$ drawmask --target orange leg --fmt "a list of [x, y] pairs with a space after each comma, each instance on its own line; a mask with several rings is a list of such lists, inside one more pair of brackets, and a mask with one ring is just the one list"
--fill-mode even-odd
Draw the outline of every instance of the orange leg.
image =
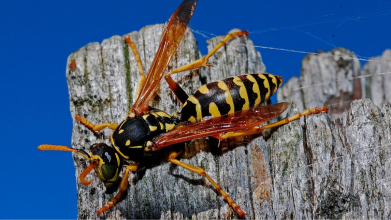
[[76, 115], [75, 118], [75, 120], [79, 121], [82, 124], [89, 129], [93, 131], [97, 131], [98, 132], [102, 130], [107, 127], [113, 130], [115, 130], [118, 126], [119, 125], [111, 122], [109, 122], [95, 125], [79, 115]]
[[127, 43], [131, 48], [136, 59], [138, 66], [140, 74], [140, 79], [138, 85], [136, 96], [136, 100], [137, 99], [141, 90], [141, 88], [143, 88], [146, 78], [142, 67], [142, 63], [139, 57], [139, 55], [136, 47], [133, 41], [131, 40], [130, 35], [129, 35], [125, 37], [125, 39]]
[[123, 176], [122, 180], [119, 187], [119, 191], [115, 197], [109, 202], [101, 208], [97, 210], [97, 214], [99, 215], [108, 210], [112, 207], [118, 202], [122, 195], [126, 190], [128, 186], [128, 177], [130, 172], [132, 171], [136, 171], [138, 167], [138, 164], [134, 165], [130, 165], [125, 168], [125, 172]]
[[242, 218], [246, 217], [245, 216], [245, 213], [241, 210], [240, 206], [236, 204], [234, 200], [232, 200], [228, 194], [222, 190], [221, 186], [218, 185], [203, 169], [187, 164], [176, 159], [175, 159], [180, 153], [173, 151], [171, 151], [169, 156], [168, 161], [172, 163], [182, 167], [188, 170], [198, 174], [207, 178], [212, 184], [216, 189], [217, 191], [221, 193], [224, 198], [228, 203], [230, 207], [232, 207], [237, 214]]
[[171, 89], [181, 102], [183, 103], [187, 100], [188, 96], [179, 85], [179, 84], [172, 79], [170, 75], [173, 74], [181, 72], [195, 69], [200, 68], [206, 66], [210, 66], [212, 65], [208, 64], [208, 59], [219, 49], [226, 44], [229, 39], [233, 37], [246, 35], [247, 37], [249, 32], [245, 31], [240, 31], [238, 32], [234, 32], [226, 35], [226, 37], [211, 51], [205, 56], [200, 59], [193, 62], [180, 67], [170, 72], [165, 75], [165, 78]]
[[328, 109], [328, 107], [326, 106], [322, 106], [324, 107], [318, 108], [308, 109], [300, 113], [298, 113], [289, 118], [286, 118], [280, 121], [263, 126], [258, 126], [248, 129], [231, 132], [229, 132], [221, 134], [217, 137], [214, 137], [219, 139], [221, 139], [220, 140], [232, 137], [233, 137], [256, 134], [262, 132], [263, 130], [281, 126], [289, 123], [295, 120], [299, 119], [303, 116], [314, 114], [325, 113], [327, 113]]

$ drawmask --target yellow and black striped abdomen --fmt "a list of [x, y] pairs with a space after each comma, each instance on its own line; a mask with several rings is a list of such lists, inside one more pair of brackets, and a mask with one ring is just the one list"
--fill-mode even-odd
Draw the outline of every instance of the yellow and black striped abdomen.
[[244, 110], [255, 107], [266, 101], [275, 93], [277, 89], [282, 83], [282, 77], [269, 74], [247, 74], [245, 75], [230, 77], [223, 80], [214, 82], [204, 85], [197, 90], [194, 95], [190, 96], [184, 104], [181, 113], [183, 121], [189, 121], [193, 122], [207, 116], [212, 116], [214, 117], [237, 111]]

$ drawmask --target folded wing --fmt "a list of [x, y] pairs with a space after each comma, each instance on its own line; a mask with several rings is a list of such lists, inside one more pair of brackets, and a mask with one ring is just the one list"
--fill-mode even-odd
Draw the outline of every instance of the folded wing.
[[211, 136], [215, 136], [222, 133], [235, 131], [249, 129], [262, 124], [274, 118], [284, 112], [289, 107], [289, 103], [284, 102], [281, 103], [257, 107], [228, 114], [193, 123], [186, 125], [181, 125], [167, 133], [164, 133], [154, 138], [153, 141], [154, 145], [152, 150], [159, 150], [167, 146], [200, 138]]

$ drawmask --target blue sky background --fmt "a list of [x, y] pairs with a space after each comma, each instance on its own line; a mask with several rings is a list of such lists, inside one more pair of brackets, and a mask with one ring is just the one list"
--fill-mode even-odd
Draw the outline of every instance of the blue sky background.
[[[180, 0], [162, 1], [104, 1], [100, 0], [74, 1], [15, 0], [2, 2], [0, 9], [0, 39], [1, 105], [0, 109], [1, 121], [0, 133], [2, 138], [1, 163], [2, 163], [0, 187], [2, 191], [0, 203], [0, 218], [77, 218], [76, 189], [74, 167], [70, 153], [59, 153], [38, 152], [37, 145], [46, 143], [66, 145], [70, 146], [72, 126], [65, 72], [67, 58], [70, 53], [91, 42], [100, 42], [114, 35], [124, 35], [147, 25], [166, 22], [180, 3]], [[345, 47], [364, 58], [381, 55], [384, 50], [391, 47], [391, 1], [374, 0], [370, 1], [357, 0], [347, 1], [326, 0], [310, 1], [257, 1], [253, 0], [237, 1], [233, 0], [215, 1], [200, 0], [190, 24], [192, 29], [205, 33], [209, 36], [225, 34], [233, 28], [248, 30], [255, 45], [311, 52], [319, 50], [330, 50], [336, 47]], [[301, 61], [306, 54], [259, 48], [268, 72], [283, 76], [285, 80], [294, 75], [300, 75]], [[207, 53], [205, 37], [196, 34], [200, 49], [203, 54]]]

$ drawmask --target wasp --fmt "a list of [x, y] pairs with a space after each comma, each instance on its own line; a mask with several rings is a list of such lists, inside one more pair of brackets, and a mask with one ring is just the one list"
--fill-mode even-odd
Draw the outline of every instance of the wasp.
[[[125, 169], [118, 192], [114, 198], [105, 205], [97, 210], [97, 214], [102, 214], [116, 204], [127, 189], [129, 173], [136, 172], [162, 153], [164, 149], [170, 149], [168, 161], [205, 177], [225, 199], [233, 210], [241, 217], [245, 217], [245, 213], [237, 203], [202, 169], [183, 162], [177, 159], [181, 152], [178, 147], [168, 148], [170, 146], [181, 146], [185, 143], [198, 138], [211, 137], [221, 140], [228, 138], [260, 133], [264, 130], [284, 125], [305, 115], [327, 112], [327, 106], [307, 110], [277, 122], [262, 126], [266, 122], [283, 113], [288, 107], [289, 103], [280, 103], [263, 106], [282, 84], [283, 80], [280, 76], [265, 73], [261, 74], [249, 74], [231, 77], [201, 86], [191, 97], [171, 78], [171, 74], [197, 69], [208, 65], [208, 58], [228, 42], [230, 38], [248, 35], [247, 31], [241, 31], [228, 34], [212, 51], [202, 58], [165, 74], [168, 64], [175, 53], [184, 35], [197, 4], [197, 0], [184, 0], [171, 17], [163, 31], [160, 45], [146, 77], [144, 74], [141, 61], [134, 43], [128, 35], [124, 38], [132, 50], [137, 61], [140, 72], [140, 80], [138, 84], [137, 97], [135, 102], [124, 120], [118, 124], [111, 122], [95, 124], [77, 114], [75, 120], [94, 132], [98, 132], [106, 128], [114, 130], [110, 137], [111, 147], [104, 143], [93, 144], [87, 152], [83, 150], [59, 145], [39, 145], [38, 150], [48, 150], [71, 151], [83, 157], [90, 163], [79, 176], [80, 182], [85, 185], [89, 185], [93, 180], [86, 180], [86, 176], [93, 170], [108, 189], [112, 187], [117, 180], [121, 171]], [[163, 111], [150, 107], [149, 104], [163, 76], [173, 92], [182, 104], [180, 114], [172, 116]]]

